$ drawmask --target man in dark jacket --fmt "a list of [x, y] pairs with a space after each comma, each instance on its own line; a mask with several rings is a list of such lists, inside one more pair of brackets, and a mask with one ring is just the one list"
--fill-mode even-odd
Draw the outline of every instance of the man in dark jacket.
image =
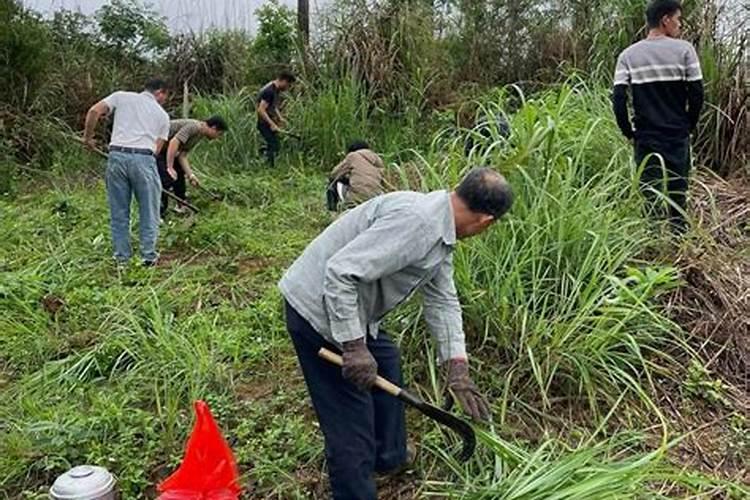
[[[689, 136], [696, 126], [703, 103], [702, 73], [696, 51], [690, 43], [679, 39], [682, 8], [680, 2], [675, 0], [654, 0], [649, 4], [646, 14], [649, 30], [647, 38], [632, 45], [623, 51], [618, 58], [614, 80], [613, 107], [617, 122], [624, 135], [634, 143], [635, 159], [639, 166], [645, 164], [641, 179], [642, 190], [651, 211], [657, 200], [657, 192], [665, 192], [670, 201], [669, 218], [676, 232], [684, 232], [686, 223], [684, 214], [691, 162]], [[628, 89], [633, 93], [634, 127], [631, 123], [627, 107]]]
[[278, 109], [280, 97], [281, 93], [285, 91], [295, 82], [295, 78], [293, 74], [286, 71], [281, 71], [275, 80], [271, 81], [261, 89], [256, 100], [257, 127], [265, 143], [263, 150], [270, 167], [275, 166], [275, 158], [280, 148], [278, 135], [281, 130], [281, 126], [284, 120]]

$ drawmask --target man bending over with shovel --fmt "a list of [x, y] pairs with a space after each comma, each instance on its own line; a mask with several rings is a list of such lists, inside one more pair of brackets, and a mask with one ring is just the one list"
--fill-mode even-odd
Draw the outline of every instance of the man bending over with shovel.
[[[414, 192], [396, 192], [374, 198], [344, 214], [315, 239], [286, 272], [279, 285], [286, 302], [286, 322], [325, 440], [325, 447], [333, 498], [337, 500], [375, 500], [377, 496], [373, 474], [397, 471], [408, 465], [404, 408], [399, 400], [373, 387], [377, 373], [396, 384], [402, 384], [399, 349], [379, 325], [385, 315], [406, 300], [417, 288], [423, 291], [425, 319], [436, 341], [439, 360], [446, 370], [448, 387], [468, 415], [477, 420], [486, 420], [489, 416], [488, 404], [470, 378], [463, 331], [461, 310], [453, 279], [452, 253], [457, 241], [483, 232], [509, 210], [513, 197], [511, 188], [500, 174], [489, 168], [472, 169], [454, 192], [438, 191], [426, 194]], [[325, 362], [318, 357], [320, 347], [343, 352], [343, 369]]]
[[[176, 196], [184, 200], [186, 199], [186, 179], [195, 186], [199, 186], [199, 180], [193, 172], [188, 159], [188, 154], [199, 141], [204, 138], [211, 140], [219, 138], [228, 128], [224, 119], [219, 116], [213, 116], [205, 120], [183, 119], [171, 120], [170, 125], [168, 147], [164, 148], [157, 157], [157, 164], [162, 185], [162, 189], [160, 214], [163, 219], [168, 207], [168, 195], [163, 191], [172, 190]], [[178, 206], [174, 209], [179, 213], [184, 209]]]

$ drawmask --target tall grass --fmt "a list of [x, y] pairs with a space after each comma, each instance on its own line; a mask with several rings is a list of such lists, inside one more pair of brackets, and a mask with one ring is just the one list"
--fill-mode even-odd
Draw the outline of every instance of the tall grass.
[[642, 436], [635, 434], [622, 434], [596, 441], [587, 440], [572, 448], [554, 439], [546, 439], [532, 451], [520, 443], [513, 443], [488, 432], [479, 431], [476, 436], [483, 447], [491, 452], [487, 458], [478, 458], [469, 466], [459, 464], [450, 456], [438, 449], [433, 450], [447, 464], [458, 479], [454, 481], [428, 481], [424, 497], [459, 498], [467, 500], [508, 500], [513, 499], [536, 500], [599, 500], [641, 498], [711, 498], [722, 493], [721, 498], [743, 498], [750, 493], [747, 487], [695, 474], [689, 474], [664, 462], [665, 453], [683, 440], [678, 438], [649, 451], [644, 451], [645, 443]]
[[[365, 140], [377, 151], [394, 158], [408, 149], [419, 147], [429, 141], [431, 121], [426, 121], [416, 97], [397, 112], [391, 112], [371, 105], [371, 96], [360, 81], [350, 75], [338, 79], [302, 83], [283, 98], [282, 113], [288, 123], [283, 128], [301, 136], [299, 140], [280, 134], [283, 156], [327, 169], [332, 167], [342, 159], [348, 144], [357, 139]], [[223, 168], [234, 169], [263, 165], [263, 160], [259, 152], [262, 140], [256, 128], [256, 95], [254, 90], [246, 88], [234, 94], [213, 97], [199, 96], [193, 102], [191, 116], [201, 119], [213, 114], [223, 115], [231, 129], [220, 139], [200, 148], [202, 158], [221, 158]]]
[[[641, 260], [657, 234], [641, 213], [641, 204], [628, 151], [608, 113], [607, 91], [574, 82], [525, 101], [511, 119], [512, 136], [490, 142], [483, 153], [475, 149], [469, 163], [461, 157], [461, 140], [446, 144], [439, 140], [418, 167], [422, 174], [415, 180], [407, 167], [401, 169], [403, 179], [422, 188], [451, 187], [472, 163], [487, 163], [507, 175], [515, 191], [516, 201], [510, 215], [486, 234], [461, 245], [455, 257], [456, 280], [464, 308], [469, 341], [486, 386], [492, 387], [501, 419], [517, 398], [548, 413], [561, 398], [569, 403], [582, 398], [596, 417], [626, 390], [650, 405], [652, 374], [668, 375], [671, 361], [664, 348], [679, 342], [678, 328], [662, 315], [654, 299], [679, 283], [676, 269], [647, 265]], [[504, 107], [503, 96], [486, 106]]]

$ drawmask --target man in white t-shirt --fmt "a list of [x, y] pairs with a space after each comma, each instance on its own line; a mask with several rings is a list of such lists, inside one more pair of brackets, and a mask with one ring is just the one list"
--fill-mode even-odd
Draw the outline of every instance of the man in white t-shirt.
[[139, 206], [139, 222], [140, 252], [145, 266], [153, 266], [157, 260], [156, 242], [158, 237], [161, 184], [157, 169], [155, 156], [165, 144], [168, 138], [170, 121], [168, 115], [160, 105], [166, 101], [168, 90], [164, 80], [154, 79], [147, 82], [141, 93], [120, 91], [113, 93], [90, 108], [86, 116], [84, 140], [89, 147], [95, 148], [94, 131], [99, 118], [114, 112], [113, 129], [109, 149], [106, 184], [111, 216], [111, 228], [115, 259], [118, 264], [126, 264], [132, 255], [129, 236], [131, 198], [134, 194]]

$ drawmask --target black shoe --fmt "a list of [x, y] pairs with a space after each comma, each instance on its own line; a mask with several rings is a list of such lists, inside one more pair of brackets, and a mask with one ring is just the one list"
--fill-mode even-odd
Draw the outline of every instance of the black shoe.
[[412, 443], [408, 441], [406, 448], [406, 454], [405, 461], [392, 469], [384, 471], [376, 471], [376, 481], [382, 481], [386, 478], [400, 475], [410, 471], [414, 468], [417, 458], [417, 451], [416, 446]]
[[143, 266], [146, 267], [154, 267], [157, 265], [158, 259], [153, 259], [155, 260], [144, 260], [143, 262]]

